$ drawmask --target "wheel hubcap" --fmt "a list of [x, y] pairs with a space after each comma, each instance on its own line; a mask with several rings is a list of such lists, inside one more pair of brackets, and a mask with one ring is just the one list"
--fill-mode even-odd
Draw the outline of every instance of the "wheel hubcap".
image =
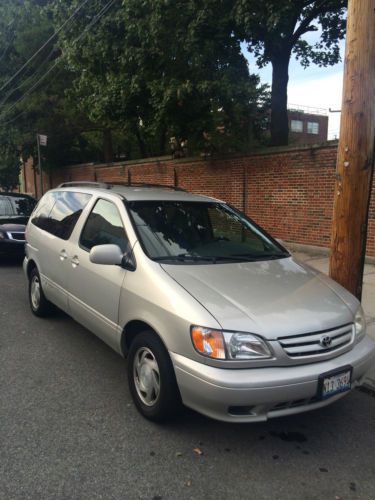
[[160, 392], [160, 374], [158, 365], [155, 357], [151, 350], [146, 347], [142, 347], [136, 352], [133, 371], [134, 382], [137, 393], [143, 403], [148, 406], [153, 406], [158, 400]]
[[38, 277], [34, 276], [32, 280], [31, 287], [30, 296], [31, 294], [31, 301], [32, 305], [35, 310], [39, 308], [40, 302], [40, 283]]

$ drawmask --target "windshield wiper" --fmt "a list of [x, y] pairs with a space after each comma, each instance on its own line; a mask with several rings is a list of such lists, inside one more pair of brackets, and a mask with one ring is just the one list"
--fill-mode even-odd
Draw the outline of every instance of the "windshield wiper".
[[217, 256], [201, 256], [184, 253], [176, 255], [164, 256], [153, 257], [155, 261], [173, 261], [184, 262], [189, 261], [198, 262], [200, 261], [211, 262], [214, 264], [219, 261], [234, 261], [236, 262], [253, 261], [265, 259], [269, 260], [282, 258], [290, 255], [286, 253], [275, 254], [273, 253], [258, 255], [260, 254], [235, 254], [224, 256], [223, 255]]
[[182, 254], [166, 256], [162, 256], [154, 257], [155, 262], [156, 261], [166, 261], [170, 260], [175, 261], [180, 261], [182, 262], [191, 260], [192, 261], [211, 261], [214, 259], [211, 257], [200, 256], [188, 254], [186, 253], [187, 254]]
[[234, 256], [248, 258], [255, 261], [258, 260], [272, 260], [289, 257], [291, 255], [287, 252], [282, 252], [278, 253], [271, 253], [253, 254], [249, 253], [239, 254], [234, 254]]
[[244, 261], [243, 257], [234, 255], [228, 256], [202, 256], [185, 253], [186, 254], [181, 254], [169, 256], [162, 256], [153, 258], [156, 261], [175, 261], [184, 262], [188, 261], [199, 262], [199, 261], [210, 262], [214, 264], [218, 261]]

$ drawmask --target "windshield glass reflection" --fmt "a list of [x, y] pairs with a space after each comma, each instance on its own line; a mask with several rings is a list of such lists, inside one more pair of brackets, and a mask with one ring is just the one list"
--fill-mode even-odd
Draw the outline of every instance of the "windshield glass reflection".
[[282, 247], [268, 237], [264, 233], [241, 214], [224, 204], [207, 202], [155, 201], [136, 201], [127, 203], [142, 244], [146, 252], [152, 259], [160, 261], [191, 262], [227, 262], [280, 259], [289, 255]]

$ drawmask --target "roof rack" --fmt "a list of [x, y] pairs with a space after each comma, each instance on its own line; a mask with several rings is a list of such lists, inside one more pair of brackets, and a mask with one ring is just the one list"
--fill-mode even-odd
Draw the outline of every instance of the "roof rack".
[[96, 187], [106, 189], [108, 189], [108, 184], [100, 182], [84, 181], [69, 181], [71, 182], [67, 182], [61, 183], [58, 187], [58, 188], [69, 187]]
[[71, 181], [59, 184], [58, 188], [69, 187], [95, 187], [108, 190], [115, 186], [134, 187], [159, 188], [170, 189], [175, 191], [179, 191], [186, 192], [184, 189], [177, 186], [172, 185], [158, 184], [151, 183], [133, 182], [111, 182], [107, 183], [103, 182], [83, 181]]
[[170, 189], [172, 190], [186, 192], [186, 190], [180, 187], [174, 185], [170, 185], [153, 183], [131, 182], [130, 183], [125, 181], [126, 182], [111, 182], [107, 184], [109, 190], [112, 186], [138, 187], [155, 188], [159, 188]]

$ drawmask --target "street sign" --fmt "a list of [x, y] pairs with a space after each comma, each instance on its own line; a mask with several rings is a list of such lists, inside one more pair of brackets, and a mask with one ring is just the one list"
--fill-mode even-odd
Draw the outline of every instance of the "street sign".
[[47, 146], [47, 136], [45, 135], [38, 134], [39, 141], [39, 145], [42, 146]]

